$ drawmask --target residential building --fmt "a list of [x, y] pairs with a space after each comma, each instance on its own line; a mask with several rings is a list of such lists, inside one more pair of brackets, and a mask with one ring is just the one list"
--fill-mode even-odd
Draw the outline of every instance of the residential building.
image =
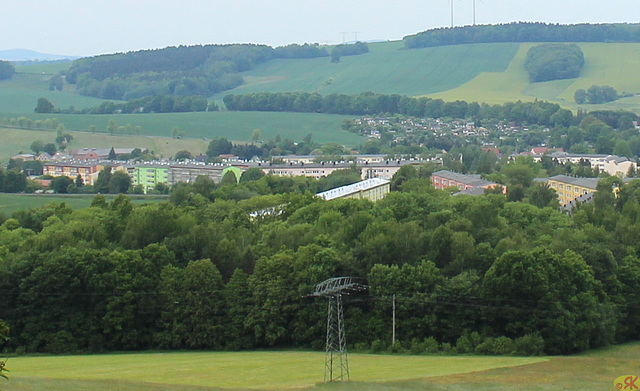
[[155, 163], [147, 163], [128, 167], [127, 168], [127, 173], [131, 176], [133, 186], [141, 185], [145, 194], [150, 190], [154, 189], [158, 183], [164, 183], [169, 185], [169, 167], [167, 164]]
[[[573, 154], [561, 151], [557, 151], [546, 155], [561, 164], [565, 164], [568, 162], [575, 164], [579, 164], [588, 163], [592, 169], [596, 169], [600, 172], [604, 172], [612, 176], [626, 177], [630, 169], [633, 168], [633, 171], [637, 171], [638, 167], [636, 162], [626, 157], [622, 157], [614, 155], [598, 154]], [[540, 154], [538, 155], [534, 155], [534, 161], [539, 161], [545, 155]]]
[[[443, 190], [452, 187], [457, 187], [461, 192], [464, 191], [468, 194], [475, 195], [479, 193], [479, 189], [487, 189], [502, 185], [482, 179], [479, 175], [472, 175], [462, 174], [446, 170], [433, 172], [431, 179], [432, 185], [437, 189]], [[503, 193], [506, 193], [506, 188], [503, 186]], [[475, 192], [468, 190], [476, 188]]]
[[53, 162], [46, 162], [43, 166], [43, 174], [55, 177], [62, 176], [66, 176], [75, 180], [79, 174], [80, 175], [85, 185], [93, 185], [97, 179], [99, 172], [106, 166], [98, 161], [83, 161], [69, 160], [71, 161]]
[[574, 200], [590, 193], [595, 193], [599, 178], [581, 178], [564, 175], [557, 175], [552, 177], [548, 178], [547, 182], [550, 188], [557, 191], [559, 203], [564, 207], [571, 204], [575, 204]]
[[[172, 185], [179, 182], [184, 182], [189, 183], [194, 181], [199, 176], [206, 176], [216, 183], [220, 182], [226, 171], [231, 166], [227, 164], [214, 163], [212, 164], [187, 162], [172, 162], [169, 164], [168, 183]], [[237, 178], [239, 179], [238, 173], [236, 173]]]
[[349, 185], [340, 187], [316, 194], [317, 196], [327, 200], [340, 199], [367, 199], [375, 202], [383, 198], [390, 190], [390, 181], [385, 179], [377, 178], [366, 179], [366, 180]]
[[334, 171], [351, 168], [355, 164], [357, 168], [361, 170], [361, 175], [362, 179], [374, 178], [391, 179], [394, 174], [403, 166], [408, 164], [417, 165], [423, 162], [418, 160], [386, 160], [379, 162], [372, 162], [368, 161], [360, 162], [334, 162], [310, 163], [298, 163], [290, 162], [286, 164], [262, 163], [249, 163], [244, 167], [248, 168], [253, 167], [259, 167], [267, 174], [282, 176], [303, 176], [312, 177], [317, 179], [328, 176]]

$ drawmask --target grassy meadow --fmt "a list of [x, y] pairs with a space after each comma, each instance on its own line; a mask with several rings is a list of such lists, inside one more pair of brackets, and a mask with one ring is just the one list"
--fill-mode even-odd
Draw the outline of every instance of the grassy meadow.
[[[14, 212], [18, 210], [22, 210], [39, 207], [53, 203], [64, 203], [73, 209], [82, 209], [90, 206], [95, 195], [60, 195], [20, 194], [0, 193], [0, 213], [8, 217]], [[169, 197], [156, 195], [150, 196], [143, 196], [129, 195], [133, 204], [141, 204], [151, 202], [167, 201]], [[109, 201], [117, 196], [108, 195], [104, 197]]]
[[61, 62], [59, 63], [41, 64], [16, 67], [16, 73], [11, 79], [0, 81], [0, 113], [33, 113], [37, 100], [41, 97], [45, 97], [54, 103], [55, 107], [62, 108], [67, 108], [71, 106], [78, 108], [92, 107], [101, 104], [104, 100], [77, 95], [74, 86], [66, 84], [62, 91], [49, 91], [49, 79], [62, 70], [68, 69], [70, 62]]
[[640, 343], [632, 343], [571, 356], [545, 357], [413, 356], [396, 355], [392, 356], [355, 354], [349, 356], [351, 381], [346, 383], [323, 384], [323, 353], [311, 352], [204, 352], [154, 353], [69, 356], [11, 357], [8, 362], [10, 380], [0, 384], [7, 391], [19, 391], [40, 389], [57, 390], [181, 390], [189, 391], [223, 389], [310, 389], [357, 391], [435, 390], [446, 391], [475, 389], [483, 391], [524, 390], [610, 390], [614, 379], [623, 375], [637, 375], [640, 364]]
[[[104, 388], [109, 381], [117, 388], [119, 381], [136, 382], [144, 390], [143, 384], [158, 383], [157, 384], [242, 389], [246, 388], [263, 389], [310, 388], [324, 381], [324, 353], [310, 352], [221, 352], [203, 353], [162, 353], [49, 357], [18, 357], [9, 359], [7, 366], [11, 369], [11, 379], [6, 390], [20, 390], [20, 383], [27, 385], [42, 379], [84, 383], [91, 389], [120, 389], [116, 388]], [[480, 371], [543, 362], [544, 358], [484, 357], [387, 356], [354, 354], [349, 356], [351, 381], [380, 383]]]

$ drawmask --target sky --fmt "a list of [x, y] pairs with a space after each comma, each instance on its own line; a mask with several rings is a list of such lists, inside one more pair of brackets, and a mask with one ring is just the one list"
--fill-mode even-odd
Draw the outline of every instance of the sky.
[[[181, 45], [241, 43], [259, 43], [275, 47], [295, 43], [335, 44], [349, 41], [398, 40], [405, 36], [433, 28], [451, 26], [451, 1], [454, 7], [454, 26], [473, 24], [473, 0], [226, 0], [10, 0], [0, 0], [0, 50], [27, 49], [49, 54], [84, 56], [158, 48]], [[476, 24], [491, 24], [524, 21], [568, 24], [581, 23], [640, 22], [640, 0], [476, 0]]]

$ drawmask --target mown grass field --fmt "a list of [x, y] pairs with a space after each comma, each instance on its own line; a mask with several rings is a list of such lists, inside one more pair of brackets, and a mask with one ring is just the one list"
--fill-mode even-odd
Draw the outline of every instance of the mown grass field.
[[[73, 209], [82, 209], [90, 206], [95, 195], [48, 195], [26, 194], [16, 194], [0, 193], [0, 214], [10, 218], [12, 213], [18, 210], [25, 210], [31, 208], [39, 207], [53, 203], [64, 203]], [[168, 201], [168, 197], [164, 196], [144, 196], [130, 195], [132, 203], [137, 204], [152, 202]], [[117, 196], [106, 195], [105, 197], [109, 202]]]
[[180, 390], [189, 391], [223, 389], [311, 389], [357, 391], [364, 390], [382, 391], [421, 390], [457, 391], [470, 389], [484, 391], [525, 390], [553, 391], [558, 390], [612, 390], [614, 378], [624, 375], [640, 375], [640, 342], [597, 350], [574, 356], [532, 358], [507, 357], [449, 356], [394, 356], [351, 354], [349, 358], [351, 381], [347, 383], [322, 384], [324, 353], [296, 352], [222, 352], [115, 354], [105, 355], [9, 358], [10, 381], [0, 383], [5, 391], [46, 390]]
[[[91, 389], [117, 389], [119, 381], [140, 383], [140, 390], [145, 390], [144, 383], [240, 389], [246, 388], [269, 389], [309, 388], [324, 381], [324, 353], [305, 352], [218, 352], [214, 353], [163, 353], [53, 357], [19, 357], [9, 359], [11, 370], [11, 385], [7, 390], [20, 390], [21, 384], [27, 385], [42, 378], [64, 380], [71, 384], [71, 380], [84, 384]], [[539, 358], [484, 357], [382, 356], [354, 354], [349, 357], [351, 380], [355, 382], [385, 382], [447, 375], [529, 364], [546, 360]], [[111, 382], [117, 388], [106, 388], [106, 382]]]

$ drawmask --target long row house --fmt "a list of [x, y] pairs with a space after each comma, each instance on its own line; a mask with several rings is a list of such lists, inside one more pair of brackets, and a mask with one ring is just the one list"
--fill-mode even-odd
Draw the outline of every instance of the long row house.
[[121, 162], [98, 159], [72, 159], [64, 161], [54, 161], [44, 163], [43, 174], [55, 177], [60, 176], [66, 176], [73, 179], [80, 175], [84, 184], [94, 185], [100, 172], [106, 167], [112, 167], [113, 171], [124, 171], [131, 177], [133, 186], [141, 185], [145, 193], [155, 188], [159, 182], [170, 186], [180, 182], [191, 183], [199, 176], [205, 176], [218, 183], [227, 172], [232, 172], [238, 181], [243, 172], [251, 168], [259, 168], [266, 174], [285, 176], [304, 176], [316, 178], [327, 176], [337, 170], [350, 168], [355, 164], [361, 171], [363, 180], [373, 178], [378, 178], [388, 180], [404, 165], [417, 165], [425, 161], [417, 159], [364, 159], [349, 161], [313, 163], [291, 160], [283, 163], [261, 162], [248, 162], [214, 163], [168, 161], [144, 162]]

